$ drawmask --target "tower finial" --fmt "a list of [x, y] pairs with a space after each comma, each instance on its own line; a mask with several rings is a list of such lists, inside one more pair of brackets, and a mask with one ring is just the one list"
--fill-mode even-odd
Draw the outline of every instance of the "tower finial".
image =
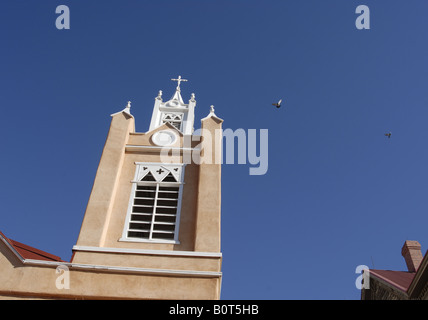
[[162, 94], [163, 94], [162, 90], [159, 90], [159, 91], [158, 95], [156, 99], [161, 100], [162, 100]]
[[186, 79], [182, 79], [180, 75], [179, 74], [178, 79], [170, 79], [173, 81], [177, 81], [178, 85], [177, 86], [176, 91], [180, 92], [181, 91], [180, 86], [181, 82], [185, 82], [189, 81]]
[[123, 111], [129, 114], [131, 114], [131, 110], [130, 112], [131, 106], [131, 101], [128, 101], [127, 105]]

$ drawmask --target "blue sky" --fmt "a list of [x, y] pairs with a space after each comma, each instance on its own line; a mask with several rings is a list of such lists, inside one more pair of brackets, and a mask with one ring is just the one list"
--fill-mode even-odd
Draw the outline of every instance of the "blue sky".
[[[269, 170], [264, 176], [249, 176], [249, 165], [223, 165], [222, 204], [223, 299], [359, 299], [360, 291], [355, 288], [356, 267], [362, 264], [379, 269], [407, 270], [400, 252], [405, 240], [419, 240], [424, 254], [428, 247], [427, 225], [428, 161], [426, 121], [428, 117], [428, 18], [428, 4], [425, 0], [401, 1], [345, 1], [341, 0], [269, 1], [181, 1], [7, 0], [0, 3], [0, 136], [2, 155], [0, 162], [1, 185], [0, 230], [11, 238], [68, 259], [77, 238], [111, 119], [110, 114], [121, 111], [130, 99], [138, 132], [148, 131], [154, 98], [161, 89], [166, 97], [172, 96], [176, 84], [169, 80], [180, 75], [189, 80], [181, 86], [185, 102], [194, 91], [197, 101], [195, 128], [199, 128], [199, 120], [207, 115], [211, 104], [215, 105], [217, 115], [224, 120], [224, 129], [269, 129]], [[71, 30], [56, 30], [55, 7], [68, 4], [71, 14]], [[357, 30], [355, 8], [363, 3], [370, 8], [371, 30]], [[270, 105], [281, 98], [286, 102], [280, 110]], [[391, 140], [383, 135], [391, 130]]]

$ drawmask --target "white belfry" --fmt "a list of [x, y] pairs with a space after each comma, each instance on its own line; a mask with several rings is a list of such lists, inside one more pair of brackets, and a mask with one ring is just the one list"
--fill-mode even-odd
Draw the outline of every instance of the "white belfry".
[[185, 104], [181, 95], [181, 87], [180, 89], [181, 82], [188, 82], [179, 75], [177, 79], [170, 79], [177, 82], [177, 86], [174, 94], [170, 100], [163, 102], [162, 97], [162, 91], [159, 91], [159, 93], [155, 100], [149, 131], [153, 130], [167, 123], [172, 125], [183, 134], [190, 135], [194, 132], [194, 110], [196, 105], [195, 94], [192, 94], [188, 104]]

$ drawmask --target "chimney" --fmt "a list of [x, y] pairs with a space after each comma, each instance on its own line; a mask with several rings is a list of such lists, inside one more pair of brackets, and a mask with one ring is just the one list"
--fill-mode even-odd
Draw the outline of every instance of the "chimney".
[[423, 256], [421, 252], [421, 247], [420, 242], [416, 241], [406, 240], [402, 248], [402, 255], [404, 258], [409, 272], [416, 272], [422, 260], [423, 260]]

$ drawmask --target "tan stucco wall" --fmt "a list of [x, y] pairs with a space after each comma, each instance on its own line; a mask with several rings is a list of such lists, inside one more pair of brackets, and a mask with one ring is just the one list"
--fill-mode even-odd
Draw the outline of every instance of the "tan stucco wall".
[[149, 249], [168, 250], [194, 250], [194, 234], [195, 224], [194, 226], [196, 207], [196, 199], [198, 180], [198, 168], [194, 165], [186, 165], [185, 172], [183, 191], [183, 195], [180, 218], [180, 229], [179, 238], [180, 244], [169, 244], [128, 242], [118, 241], [122, 236], [125, 225], [126, 214], [128, 209], [131, 189], [132, 185], [130, 181], [134, 178], [136, 167], [135, 162], [160, 162], [159, 155], [135, 154], [125, 154], [124, 162], [118, 184], [118, 190], [114, 200], [112, 213], [105, 240], [102, 246], [108, 247], [127, 248]]
[[80, 245], [93, 246], [100, 246], [105, 238], [105, 232], [112, 210], [114, 197], [117, 190], [117, 184], [124, 158], [125, 148], [130, 132], [134, 131], [135, 126], [133, 118], [122, 112], [113, 116], [110, 128], [93, 186], [80, 232], [77, 243]]
[[48, 266], [44, 267], [24, 265], [0, 242], [0, 299], [15, 299], [20, 297], [35, 298], [66, 299], [218, 299], [221, 281], [220, 277], [205, 277], [159, 276], [131, 273], [109, 272], [102, 272], [95, 270], [76, 270], [70, 267], [69, 282], [69, 289], [58, 289], [56, 285], [57, 280], [60, 275], [56, 271], [57, 266]]
[[[220, 161], [221, 153], [221, 136], [217, 134], [222, 128], [222, 120], [216, 117], [208, 117], [202, 120], [202, 154], [201, 163], [199, 166], [199, 179], [197, 203], [197, 209], [195, 245], [195, 251], [220, 252], [221, 248], [221, 165]], [[205, 144], [209, 144], [209, 148], [205, 148]], [[212, 141], [207, 138], [212, 138]]]
[[188, 270], [197, 271], [207, 271], [216, 272], [220, 271], [221, 265], [221, 257], [202, 257], [180, 256], [173, 256], [166, 254], [162, 255], [140, 254], [123, 254], [113, 253], [91, 252], [79, 252], [79, 255], [73, 259], [73, 263], [84, 263], [82, 264], [92, 263], [98, 265], [107, 265], [129, 267], [140, 267], [156, 269]]
[[[104, 247], [173, 250], [194, 250], [196, 203], [199, 174], [198, 166], [194, 164], [186, 165], [185, 172], [180, 222], [179, 244], [168, 244], [118, 241], [122, 236], [129, 202], [132, 185], [131, 181], [134, 177], [136, 168], [135, 162], [146, 162], [161, 163], [160, 153], [144, 149], [137, 151], [125, 152], [126, 145], [149, 146], [155, 146], [151, 141], [151, 136], [158, 131], [167, 129], [172, 127], [164, 125], [146, 134], [133, 132], [134, 124], [134, 119], [120, 113], [113, 116], [111, 127], [105, 146], [85, 215], [77, 243], [78, 246], [99, 246]], [[172, 147], [183, 147], [183, 137], [179, 132], [179, 138]], [[169, 157], [171, 161], [177, 163], [182, 163], [183, 155]]]

